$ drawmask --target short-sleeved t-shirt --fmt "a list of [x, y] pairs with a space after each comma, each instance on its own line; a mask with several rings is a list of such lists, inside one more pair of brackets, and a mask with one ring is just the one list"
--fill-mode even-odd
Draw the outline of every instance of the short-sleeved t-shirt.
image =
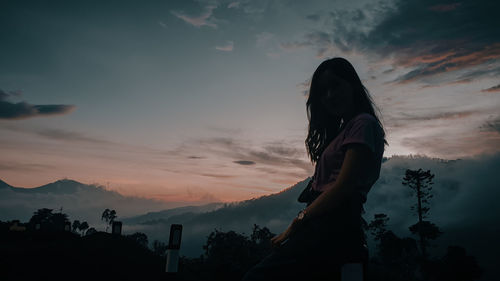
[[314, 178], [312, 184], [312, 189], [323, 192], [327, 184], [336, 180], [340, 172], [345, 155], [347, 144], [357, 143], [365, 145], [374, 153], [374, 161], [371, 165], [367, 165], [370, 170], [365, 173], [364, 176], [358, 178], [357, 183], [363, 203], [365, 203], [368, 192], [379, 177], [384, 147], [384, 138], [383, 131], [375, 117], [367, 113], [361, 113], [347, 122], [339, 134], [326, 147], [316, 165]]

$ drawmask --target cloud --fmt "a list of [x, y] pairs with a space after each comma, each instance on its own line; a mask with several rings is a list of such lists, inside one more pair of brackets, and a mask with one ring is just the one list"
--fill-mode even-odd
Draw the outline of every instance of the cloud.
[[281, 50], [280, 43], [275, 34], [265, 31], [260, 33], [256, 34], [256, 47], [262, 49], [266, 52], [266, 56], [270, 57], [271, 58], [279, 58]]
[[200, 174], [200, 175], [208, 177], [219, 178], [232, 178], [236, 177], [233, 175], [217, 174], [205, 173], [204, 173]]
[[231, 9], [232, 8], [238, 8], [240, 5], [241, 4], [237, 1], [233, 2], [232, 2], [227, 5], [227, 8]]
[[297, 87], [302, 94], [306, 97], [309, 95], [309, 91], [311, 82], [311, 78], [310, 78], [306, 80], [305, 81], [298, 84], [297, 83]]
[[162, 21], [158, 21], [158, 24], [163, 28], [167, 29], [169, 27]]
[[11, 97], [21, 97], [22, 93], [22, 92], [18, 90], [16, 91], [5, 91], [1, 89], [0, 90], [0, 101], [6, 100], [7, 99]]
[[23, 119], [42, 116], [46, 116], [66, 114], [70, 112], [75, 109], [75, 105], [33, 105], [25, 102], [21, 102], [15, 103], [7, 101], [8, 98], [15, 96], [19, 96], [21, 94], [16, 94], [16, 92], [7, 92], [0, 89], [0, 119], [14, 120]]
[[453, 158], [462, 158], [471, 155], [486, 155], [500, 152], [500, 133], [497, 131], [482, 131], [476, 132], [471, 131], [467, 132], [454, 133], [444, 132], [437, 134], [410, 137], [406, 137], [401, 140], [401, 144], [427, 155], [431, 155], [448, 159]]
[[[90, 149], [90, 151], [95, 153], [96, 149], [99, 149], [106, 153], [98, 153], [98, 157], [107, 158], [108, 153], [113, 154], [116, 152], [136, 153], [142, 155], [146, 155], [148, 159], [151, 159], [159, 157], [169, 154], [167, 150], [158, 149], [145, 146], [135, 145], [119, 142], [112, 141], [87, 135], [87, 134], [75, 131], [63, 129], [47, 128], [38, 128], [30, 127], [25, 125], [21, 126], [15, 125], [5, 125], [0, 128], [0, 132], [2, 130], [23, 134], [27, 134], [25, 136], [21, 135], [18, 137], [22, 140], [36, 140], [40, 137], [51, 140], [65, 142], [70, 146], [59, 146], [60, 143], [54, 144], [61, 150], [67, 148], [74, 152], [77, 149]], [[10, 147], [23, 152], [26, 148], [33, 149], [32, 145], [23, 141], [10, 142]], [[74, 146], [73, 143], [88, 144], [92, 146]], [[48, 145], [44, 142], [41, 142], [42, 147], [53, 147], [53, 145]]]
[[306, 18], [306, 19], [316, 22], [320, 20], [320, 15], [318, 14], [309, 14], [311, 15], [307, 15]]
[[233, 51], [234, 46], [234, 42], [232, 41], [227, 41], [225, 45], [220, 46], [216, 46], [215, 49], [222, 51], [224, 51], [228, 52]]
[[392, 4], [384, 2], [366, 4], [364, 8], [355, 10], [334, 10], [322, 21], [322, 25], [314, 30], [305, 34], [302, 40], [281, 45], [287, 49], [308, 46], [316, 49], [318, 58], [336, 55], [339, 51], [348, 53], [355, 52], [365, 54], [373, 59], [389, 62], [396, 68], [402, 69], [403, 73], [392, 82], [399, 84], [418, 81], [430, 83], [427, 78], [447, 74], [454, 74], [447, 78], [453, 81], [453, 79], [479, 67], [483, 69], [484, 73], [474, 73], [479, 77], [486, 77], [496, 71], [487, 67], [500, 60], [500, 29], [496, 28], [500, 23], [500, 19], [496, 14], [500, 6], [498, 1], [484, 1], [466, 0], [459, 3], [445, 1], [438, 5], [432, 0], [399, 0]]
[[232, 162], [238, 164], [243, 165], [255, 165], [256, 163], [252, 161], [244, 160], [237, 160], [239, 161], [234, 161]]
[[496, 116], [498, 117], [492, 120], [488, 120], [481, 126], [480, 127], [481, 130], [489, 132], [496, 132], [500, 134], [500, 116]]
[[0, 162], [0, 171], [13, 171], [34, 172], [47, 172], [55, 169], [57, 167], [55, 167], [51, 165], [44, 164], [26, 163], [22, 163], [10, 161], [6, 163], [4, 163]]
[[500, 84], [486, 89], [483, 89], [482, 92], [500, 92]]
[[240, 0], [238, 1], [234, 1], [228, 4], [227, 8], [230, 9], [237, 9], [241, 11], [247, 15], [252, 17], [257, 20], [262, 18], [262, 16], [267, 10], [272, 1], [264, 0]]
[[276, 37], [275, 36], [273, 33], [267, 32], [266, 31], [264, 32], [258, 33], [256, 36], [256, 46], [259, 47], [267, 47], [267, 46], [270, 42], [272, 40]]
[[411, 114], [404, 112], [402, 112], [400, 117], [398, 117], [398, 121], [404, 120], [405, 121], [418, 121], [441, 120], [453, 120], [466, 118], [481, 113], [481, 111], [477, 110], [470, 110], [468, 111], [445, 112], [433, 112], [429, 114], [423, 115], [417, 115]]
[[[236, 137], [216, 137], [214, 138], [208, 138], [196, 139], [184, 141], [182, 146], [172, 153], [178, 155], [192, 153], [193, 149], [197, 149], [202, 150], [205, 155], [213, 155], [215, 159], [227, 159], [234, 163], [242, 165], [252, 166], [261, 173], [271, 174], [273, 170], [277, 170], [284, 175], [286, 171], [295, 175], [301, 174], [299, 178], [307, 177], [312, 171], [312, 164], [306, 158], [305, 150], [294, 142], [280, 141], [266, 142], [260, 145], [256, 148], [251, 144]], [[257, 167], [263, 167], [260, 171]]]
[[191, 159], [203, 159], [206, 157], [198, 156], [189, 156], [186, 158]]
[[100, 139], [89, 137], [82, 134], [78, 132], [71, 131], [58, 129], [46, 129], [44, 130], [38, 130], [36, 133], [40, 136], [42, 136], [50, 139], [66, 141], [75, 142], [80, 142], [98, 144], [115, 144], [115, 143], [108, 141]]
[[206, 9], [198, 16], [189, 16], [183, 13], [184, 12], [171, 11], [172, 14], [178, 18], [183, 20], [183, 21], [196, 27], [207, 26], [214, 28], [217, 28], [217, 24], [213, 23], [214, 19], [212, 16], [213, 15], [213, 11], [216, 7], [217, 6], [210, 5], [204, 8]]

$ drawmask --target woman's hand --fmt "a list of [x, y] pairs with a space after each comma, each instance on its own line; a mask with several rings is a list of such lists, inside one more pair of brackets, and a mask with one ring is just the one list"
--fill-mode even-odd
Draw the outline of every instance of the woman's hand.
[[296, 231], [298, 228], [299, 223], [297, 218], [294, 218], [294, 219], [290, 225], [284, 232], [280, 234], [275, 236], [276, 237], [271, 238], [272, 245], [273, 247], [277, 247], [281, 246], [282, 241], [283, 242], [296, 232]]

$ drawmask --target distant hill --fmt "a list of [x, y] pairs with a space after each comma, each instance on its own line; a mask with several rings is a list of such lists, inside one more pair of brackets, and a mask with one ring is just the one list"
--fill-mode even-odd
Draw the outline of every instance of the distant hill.
[[25, 188], [13, 187], [2, 181], [6, 185], [13, 191], [18, 192], [32, 194], [36, 193], [40, 193], [49, 194], [49, 193], [56, 194], [72, 194], [81, 191], [93, 192], [102, 193], [111, 192], [106, 190], [100, 186], [94, 185], [87, 185], [73, 180], [67, 179], [63, 179], [55, 182], [44, 185], [39, 187], [31, 188]]
[[183, 223], [183, 229], [181, 254], [189, 256], [198, 256], [209, 233], [215, 229], [226, 231], [233, 230], [238, 232], [251, 233], [253, 224], [267, 227], [275, 231], [285, 228], [304, 206], [295, 199], [305, 187], [309, 179], [306, 179], [277, 193], [234, 203], [228, 203], [206, 212], [200, 212], [201, 208], [209, 208], [210, 205], [195, 207], [179, 208], [131, 218], [123, 220], [128, 223], [135, 222], [134, 226], [126, 223], [123, 230], [146, 232], [151, 241], [156, 240], [167, 241], [170, 224]]
[[210, 203], [205, 205], [195, 206], [186, 206], [169, 209], [155, 212], [149, 212], [143, 215], [137, 216], [121, 219], [122, 222], [128, 224], [134, 224], [154, 221], [163, 220], [167, 219], [171, 217], [183, 214], [190, 213], [196, 214], [197, 213], [202, 213], [212, 211], [225, 206], [228, 204], [220, 203]]
[[[430, 201], [429, 220], [436, 224], [444, 233], [439, 239], [432, 242], [438, 246], [431, 250], [442, 257], [448, 245], [464, 246], [468, 253], [476, 257], [480, 265], [490, 269], [494, 268], [495, 254], [500, 251], [500, 244], [497, 240], [497, 234], [500, 230], [500, 225], [494, 223], [500, 220], [499, 188], [500, 176], [500, 154], [496, 154], [458, 160], [447, 160], [416, 156], [395, 156], [388, 158], [383, 162], [380, 177], [369, 193], [367, 201], [364, 207], [366, 211], [364, 218], [369, 222], [376, 213], [386, 213], [389, 217], [388, 228], [394, 231], [400, 237], [414, 237], [409, 232], [408, 227], [417, 221], [417, 216], [409, 208], [416, 200], [410, 189], [401, 184], [406, 169], [416, 169], [430, 170], [434, 174], [433, 197]], [[104, 196], [94, 196], [100, 192], [93, 188], [85, 188], [72, 183], [73, 193], [62, 191], [58, 193], [65, 185], [61, 182], [43, 190], [48, 190], [52, 192], [16, 192], [8, 183], [0, 182], [0, 221], [10, 214], [10, 218], [27, 219], [17, 216], [20, 210], [30, 210], [25, 214], [28, 219], [37, 206], [57, 209], [64, 204], [64, 212], [70, 213], [70, 219], [79, 219], [90, 220], [92, 216], [99, 223], [103, 208], [116, 208], [120, 217], [125, 222], [123, 226], [124, 234], [140, 231], [148, 235], [149, 241], [160, 240], [165, 242], [168, 238], [170, 224], [175, 223], [183, 224], [182, 246], [179, 254], [194, 257], [203, 253], [202, 247], [211, 231], [218, 229], [224, 231], [232, 230], [249, 234], [254, 223], [266, 227], [275, 233], [279, 233], [285, 229], [299, 210], [306, 205], [296, 202], [299, 193], [303, 190], [308, 178], [277, 193], [239, 202], [223, 204], [219, 203], [185, 207], [160, 205], [152, 200], [125, 197], [115, 192], [103, 190]], [[369, 241], [370, 251], [375, 251], [373, 241]], [[79, 210], [80, 217], [73, 215], [73, 209]], [[87, 214], [82, 212], [87, 207]]]
[[14, 188], [5, 182], [1, 180], [0, 181], [0, 190], [5, 189], [11, 189]]
[[9, 220], [18, 219], [22, 221], [27, 221], [36, 210], [40, 208], [48, 208], [56, 210], [61, 209], [70, 216], [70, 219], [86, 220], [94, 226], [101, 224], [101, 214], [105, 208], [116, 209], [119, 218], [136, 215], [147, 212], [163, 210], [169, 208], [174, 208], [179, 206], [186, 205], [186, 202], [173, 202], [167, 203], [162, 201], [142, 198], [124, 196], [115, 191], [107, 190], [102, 186], [90, 184], [85, 184], [69, 179], [63, 179], [39, 187], [31, 188], [14, 187], [5, 182], [0, 179], [0, 220], [4, 221]]
[[[500, 196], [498, 185], [500, 181], [500, 154], [469, 159], [447, 160], [417, 156], [393, 156], [384, 161], [379, 179], [369, 192], [367, 201], [364, 206], [366, 213], [362, 216], [369, 222], [376, 213], [386, 213], [389, 217], [388, 227], [401, 237], [413, 237], [407, 228], [419, 219], [409, 208], [416, 200], [410, 189], [401, 184], [406, 169], [416, 169], [430, 170], [435, 175], [429, 217], [444, 233], [438, 240], [431, 242], [438, 246], [430, 250], [435, 254], [443, 256], [448, 245], [464, 246], [468, 253], [476, 257], [480, 265], [490, 269], [494, 268], [495, 253], [500, 251], [500, 244], [496, 239], [500, 226], [492, 222], [500, 221], [500, 206], [497, 201]], [[233, 230], [249, 234], [254, 223], [268, 228], [276, 234], [284, 230], [299, 210], [305, 206], [296, 201], [299, 194], [305, 186], [307, 179], [277, 193], [252, 199], [225, 205], [209, 212], [200, 212], [189, 210], [174, 215], [168, 212], [164, 218], [158, 212], [156, 216], [137, 216], [134, 225], [124, 225], [124, 229], [146, 232], [151, 241], [155, 239], [167, 241], [170, 224], [175, 223], [183, 224], [181, 254], [194, 257], [203, 253], [202, 246], [210, 232], [216, 229], [224, 231]], [[375, 251], [375, 243], [368, 234], [370, 251]]]

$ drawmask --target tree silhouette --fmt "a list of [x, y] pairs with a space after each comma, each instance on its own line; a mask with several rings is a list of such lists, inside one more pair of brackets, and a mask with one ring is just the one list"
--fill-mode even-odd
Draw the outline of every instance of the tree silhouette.
[[261, 228], [256, 224], [254, 224], [252, 233], [250, 237], [250, 239], [258, 244], [268, 243], [273, 236], [275, 236], [275, 234], [271, 233], [269, 229], [266, 227]]
[[[245, 272], [251, 267], [268, 255], [271, 249], [271, 245], [270, 238], [276, 235], [271, 233], [267, 227], [262, 228], [254, 224], [250, 238], [242, 234], [237, 233], [233, 231], [224, 232], [216, 229], [207, 237], [207, 242], [203, 247], [205, 253], [199, 262], [202, 262], [209, 278], [208, 280], [240, 280]], [[196, 267], [196, 262], [192, 261], [191, 266]]]
[[111, 210], [107, 208], [106, 208], [102, 214], [101, 219], [102, 220], [103, 220], [107, 223], [106, 228], [106, 232], [108, 231], [108, 227], [113, 224], [114, 221], [117, 217], [116, 212], [115, 210]]
[[158, 255], [163, 257], [166, 255], [167, 245], [166, 243], [156, 240], [154, 240], [153, 245], [153, 252]]
[[77, 228], [78, 230], [80, 226], [80, 222], [79, 220], [75, 220], [72, 225], [72, 231], [75, 232], [76, 232]]
[[375, 265], [379, 267], [379, 278], [370, 278], [376, 280], [406, 280], [404, 281], [414, 280], [416, 269], [417, 271], [417, 258], [418, 252], [416, 240], [412, 238], [400, 238], [390, 230], [389, 230], [382, 233], [379, 238], [380, 243], [378, 247], [379, 251], [380, 263], [375, 259]]
[[242, 274], [249, 266], [249, 264], [254, 262], [251, 256], [252, 254], [251, 240], [247, 237], [233, 231], [223, 232], [216, 229], [207, 237], [207, 241], [203, 248], [205, 251], [205, 264], [212, 279], [208, 280], [240, 280]]
[[147, 248], [148, 244], [148, 239], [147, 235], [141, 232], [136, 232], [136, 233], [129, 235], [125, 236], [128, 238], [134, 241], [140, 245], [146, 248]]
[[54, 231], [55, 230], [60, 231], [64, 230], [65, 223], [69, 221], [67, 215], [63, 213], [52, 213], [52, 209], [43, 208], [37, 210], [30, 219], [29, 224], [33, 229], [36, 224], [39, 224], [42, 229]]
[[97, 231], [94, 227], [92, 227], [88, 229], [85, 234], [86, 236], [91, 235], [98, 232]]
[[431, 174], [430, 170], [424, 171], [422, 169], [412, 170], [407, 169], [402, 182], [403, 185], [408, 186], [414, 191], [417, 197], [417, 204], [411, 206], [411, 211], [416, 209], [419, 219], [417, 223], [409, 227], [409, 230], [414, 234], [418, 235], [423, 258], [427, 259], [427, 254], [426, 247], [430, 244], [426, 241], [429, 239], [436, 239], [442, 233], [437, 226], [428, 221], [424, 221], [425, 217], [426, 219], [430, 209], [428, 206], [429, 201], [433, 196], [430, 192], [432, 189], [434, 174]]
[[89, 227], [88, 223], [85, 221], [83, 222], [82, 222], [78, 228], [81, 232], [83, 236], [86, 229], [87, 230]]
[[439, 280], [446, 281], [469, 281], [476, 280], [480, 278], [482, 274], [482, 269], [478, 265], [475, 258], [472, 256], [466, 255], [466, 252], [464, 248], [457, 246], [449, 246], [445, 255], [440, 261], [441, 265], [438, 275]]
[[382, 213], [378, 214], [374, 214], [374, 220], [373, 220], [369, 223], [367, 227], [370, 232], [374, 237], [375, 240], [380, 240], [382, 236], [386, 231], [387, 233], [387, 223], [389, 219], [387, 215]]
[[35, 212], [34, 213], [30, 220], [30, 224], [33, 223], [33, 224], [37, 223], [42, 225], [46, 224], [45, 225], [52, 223], [52, 209], [42, 208], [43, 209], [39, 209]]

